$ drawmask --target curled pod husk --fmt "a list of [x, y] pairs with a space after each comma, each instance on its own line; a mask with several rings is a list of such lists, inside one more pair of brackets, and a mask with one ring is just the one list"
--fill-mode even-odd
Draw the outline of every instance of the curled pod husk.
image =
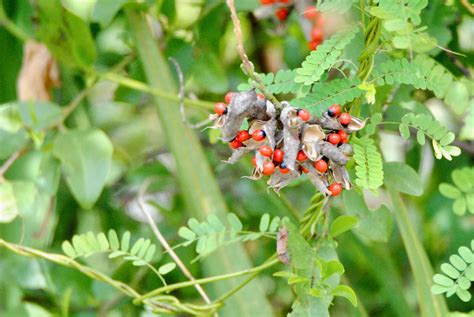
[[330, 170], [335, 181], [342, 184], [343, 186], [346, 190], [350, 190], [352, 187], [352, 185], [350, 181], [350, 177], [345, 167], [337, 164], [331, 161], [329, 163]]
[[267, 182], [268, 185], [277, 193], [283, 188], [285, 187], [300, 176], [298, 172], [290, 170], [287, 174], [281, 173], [279, 169], [276, 169]]
[[337, 164], [342, 165], [346, 165], [349, 160], [349, 156], [345, 154], [342, 150], [346, 148], [345, 147], [341, 149], [341, 148], [334, 145], [328, 142], [324, 141], [320, 141], [318, 145], [320, 153]]
[[271, 118], [267, 113], [266, 103], [258, 100], [255, 90], [252, 90], [247, 92], [236, 93], [234, 94], [230, 103], [227, 108], [227, 113], [222, 116], [224, 121], [222, 125], [222, 137], [221, 139], [228, 142], [232, 140], [240, 129], [242, 123], [246, 118], [262, 120], [268, 120]]
[[249, 130], [248, 130], [250, 135], [257, 130], [263, 130], [267, 136], [261, 141], [256, 141], [251, 138], [243, 143], [244, 145], [251, 148], [256, 149], [263, 145], [267, 145], [274, 149], [276, 142], [275, 138], [275, 134], [277, 126], [277, 122], [275, 118], [271, 118], [271, 119], [267, 121], [255, 120], [250, 123]]
[[344, 129], [346, 132], [351, 133], [360, 130], [364, 128], [366, 123], [366, 120], [363, 120], [356, 117], [352, 117], [351, 115], [351, 120], [348, 126], [345, 128]]
[[322, 128], [330, 130], [343, 130], [344, 128], [336, 117], [331, 117], [326, 113], [328, 112], [324, 112], [321, 117], [311, 120], [310, 123], [315, 123], [321, 126]]
[[304, 123], [297, 115], [297, 110], [289, 105], [287, 102], [283, 102], [284, 107], [281, 111], [280, 120], [283, 125], [283, 137], [284, 161], [290, 170], [295, 170], [295, 163], [297, 154], [300, 148], [300, 135], [302, 127]]
[[302, 149], [307, 156], [310, 160], [315, 161], [321, 157], [319, 152], [319, 148], [317, 145], [320, 141], [325, 139], [326, 136], [322, 129], [319, 125], [314, 124], [312, 125], [305, 125], [303, 132], [301, 137]]
[[320, 192], [326, 196], [332, 195], [330, 194], [332, 193], [328, 190], [329, 182], [327, 178], [327, 174], [322, 175], [317, 172], [319, 171], [316, 170], [311, 162], [306, 161], [301, 164], [301, 165], [308, 170], [307, 176], [311, 182]]

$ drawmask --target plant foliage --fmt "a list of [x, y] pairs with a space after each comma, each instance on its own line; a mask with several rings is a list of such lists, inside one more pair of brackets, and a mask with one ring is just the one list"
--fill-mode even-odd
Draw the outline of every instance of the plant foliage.
[[354, 158], [356, 165], [355, 169], [357, 178], [355, 182], [358, 186], [375, 191], [381, 186], [383, 185], [384, 177], [382, 157], [372, 139], [364, 138], [357, 141], [354, 145]]
[[465, 214], [467, 209], [471, 214], [474, 214], [474, 167], [466, 167], [454, 170], [451, 174], [451, 177], [453, 181], [453, 184], [449, 183], [442, 183], [439, 185], [439, 189], [442, 195], [450, 199], [454, 200], [452, 207], [454, 213], [461, 216]]

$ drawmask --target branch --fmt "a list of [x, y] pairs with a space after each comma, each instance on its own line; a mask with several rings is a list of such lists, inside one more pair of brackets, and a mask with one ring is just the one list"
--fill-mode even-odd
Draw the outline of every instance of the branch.
[[242, 68], [245, 74], [249, 76], [255, 83], [254, 87], [260, 90], [265, 96], [268, 99], [278, 108], [282, 109], [282, 106], [275, 96], [271, 93], [267, 91], [264, 84], [259, 76], [255, 71], [254, 65], [250, 61], [245, 51], [242, 35], [241, 27], [239, 18], [238, 18], [234, 3], [234, 0], [227, 0], [227, 5], [231, 13], [231, 17], [234, 27], [234, 33], [236, 38], [237, 44], [237, 50], [239, 54], [242, 61]]
[[11, 166], [16, 160], [23, 152], [25, 150], [19, 150], [12, 154], [4, 163], [0, 168], [0, 181], [3, 180], [3, 176], [5, 173]]
[[[145, 216], [153, 232], [163, 247], [169, 254], [174, 261], [186, 277], [192, 282], [196, 281], [185, 265], [174, 251], [170, 246], [164, 237], [161, 233], [150, 214], [146, 209], [145, 202], [143, 201], [143, 197], [147, 189], [150, 184], [150, 181], [146, 181], [142, 186], [138, 194], [138, 202], [141, 210]], [[206, 293], [203, 289], [199, 284], [195, 284], [194, 286], [203, 299], [207, 304], [211, 304], [211, 301]]]

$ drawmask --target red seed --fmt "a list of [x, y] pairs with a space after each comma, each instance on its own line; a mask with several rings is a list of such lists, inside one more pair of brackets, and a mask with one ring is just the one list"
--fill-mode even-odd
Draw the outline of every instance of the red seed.
[[234, 94], [233, 92], [228, 92], [225, 96], [225, 100], [228, 105], [230, 103], [232, 98]]
[[328, 166], [327, 162], [321, 159], [321, 160], [316, 161], [314, 164], [315, 169], [321, 173], [325, 173], [327, 171], [328, 167]]
[[335, 117], [339, 116], [341, 112], [341, 108], [340, 105], [336, 104], [334, 104], [328, 108], [328, 115], [331, 117]]
[[287, 174], [290, 170], [287, 168], [282, 168], [280, 165], [279, 169], [282, 174]]
[[283, 161], [284, 157], [284, 153], [283, 151], [279, 149], [275, 149], [273, 155], [273, 161], [276, 163], [281, 163]]
[[263, 164], [262, 173], [265, 175], [270, 175], [274, 172], [275, 166], [273, 163], [273, 162], [268, 161], [270, 162], [266, 162]]
[[241, 142], [244, 142], [250, 139], [250, 135], [247, 130], [242, 130], [238, 132], [235, 139]]
[[297, 115], [305, 122], [309, 121], [310, 117], [311, 117], [309, 112], [305, 109], [298, 109], [297, 111]]
[[297, 160], [301, 162], [306, 161], [307, 159], [307, 155], [303, 152], [305, 151], [300, 150], [297, 155]]
[[274, 0], [260, 0], [260, 3], [263, 5], [270, 5], [274, 3], [276, 1]]
[[339, 183], [333, 183], [329, 186], [328, 190], [332, 193], [332, 196], [336, 196], [340, 194], [341, 193], [343, 189], [341, 184]]
[[340, 136], [342, 144], [343, 143], [347, 143], [348, 139], [348, 133], [343, 130], [339, 130], [338, 133], [339, 137]]
[[351, 117], [350, 114], [345, 112], [340, 115], [339, 120], [341, 124], [341, 125], [345, 126], [349, 125], [350, 121], [351, 121]]
[[225, 103], [219, 102], [217, 103], [215, 103], [214, 108], [215, 113], [219, 115], [222, 115], [227, 113], [227, 105]]
[[269, 146], [268, 146], [264, 145], [266, 146], [261, 146], [259, 149], [260, 154], [263, 156], [267, 157], [271, 157], [271, 156], [273, 152], [272, 148]]
[[266, 136], [266, 135], [265, 131], [261, 130], [255, 130], [252, 134], [252, 138], [256, 141], [262, 141]]
[[257, 162], [256, 157], [253, 157], [252, 160], [252, 164], [255, 168], [257, 164]]
[[324, 36], [323, 31], [322, 29], [317, 27], [313, 27], [311, 34], [311, 37], [313, 41], [317, 41], [321, 42], [323, 40]]
[[305, 18], [309, 20], [313, 20], [319, 17], [319, 13], [316, 8], [317, 7], [311, 6], [307, 6], [304, 12], [304, 14]]
[[229, 143], [231, 147], [231, 148], [236, 149], [243, 146], [243, 144], [239, 141], [235, 139], [229, 142]]
[[301, 172], [305, 173], [306, 175], [309, 171], [309, 170], [302, 166], [301, 167]]
[[286, 8], [280, 8], [276, 10], [275, 14], [277, 18], [281, 21], [285, 21], [287, 19], [289, 12], [290, 11]]
[[320, 45], [322, 41], [320, 40], [313, 40], [308, 43], [308, 48], [311, 50], [316, 50], [319, 45]]
[[257, 94], [257, 99], [261, 100], [265, 100], [267, 98], [262, 94]]
[[335, 133], [331, 133], [328, 137], [328, 141], [332, 144], [334, 145], [338, 145], [341, 141], [341, 136], [340, 138], [339, 134]]

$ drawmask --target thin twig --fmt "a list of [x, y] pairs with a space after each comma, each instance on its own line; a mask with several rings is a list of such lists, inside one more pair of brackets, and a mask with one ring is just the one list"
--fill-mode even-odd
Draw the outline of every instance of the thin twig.
[[3, 180], [3, 176], [5, 173], [11, 166], [16, 160], [23, 152], [24, 151], [23, 149], [13, 153], [4, 163], [0, 168], [0, 181]]
[[282, 109], [282, 106], [275, 96], [271, 93], [266, 90], [264, 85], [260, 77], [255, 71], [254, 65], [250, 61], [245, 51], [242, 35], [241, 27], [239, 18], [238, 18], [234, 3], [234, 0], [227, 0], [227, 5], [231, 13], [231, 17], [234, 27], [234, 33], [236, 38], [237, 44], [237, 50], [242, 61], [242, 68], [246, 75], [250, 77], [255, 83], [255, 88], [259, 89], [265, 96], [269, 100], [278, 108]]
[[182, 122], [189, 127], [193, 129], [197, 129], [202, 127], [208, 124], [212, 121], [211, 119], [207, 119], [202, 121], [195, 124], [190, 123], [187, 119], [186, 117], [185, 110], [185, 100], [184, 81], [184, 77], [180, 65], [175, 59], [170, 57], [169, 59], [173, 64], [175, 67], [176, 71], [178, 75], [179, 85], [180, 112], [182, 120]]
[[[185, 265], [174, 251], [170, 246], [164, 237], [161, 233], [150, 214], [147, 210], [144, 202], [143, 197], [147, 189], [151, 182], [148, 179], [141, 187], [138, 194], [138, 202], [141, 210], [145, 216], [153, 232], [163, 247], [169, 254], [183, 273], [190, 281], [194, 282], [196, 280]], [[199, 284], [195, 284], [194, 286], [199, 293], [203, 299], [207, 304], [211, 304], [211, 300], [203, 289]]]
[[474, 15], [474, 5], [469, 3], [468, 0], [461, 0], [461, 4], [472, 14]]

